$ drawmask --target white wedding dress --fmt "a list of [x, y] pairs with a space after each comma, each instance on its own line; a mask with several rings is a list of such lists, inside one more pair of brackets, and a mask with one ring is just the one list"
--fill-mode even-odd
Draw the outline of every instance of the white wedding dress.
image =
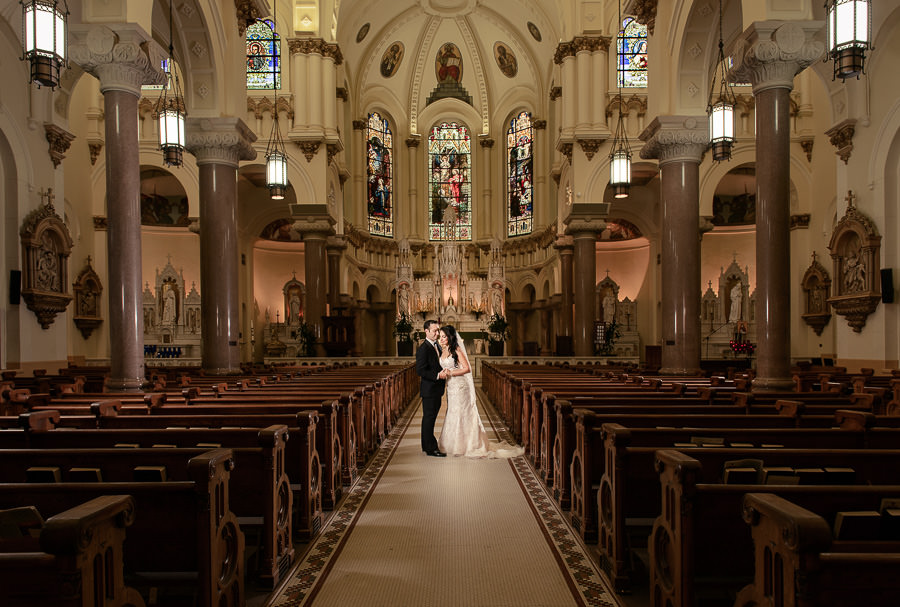
[[[524, 454], [524, 449], [504, 442], [494, 443], [488, 441], [478, 410], [472, 372], [449, 377], [446, 382], [447, 409], [438, 443], [441, 450], [450, 455], [463, 455], [467, 457], [494, 458], [510, 458]], [[451, 355], [440, 359], [440, 363], [443, 369], [459, 369]], [[461, 356], [465, 356], [465, 350], [461, 347]]]

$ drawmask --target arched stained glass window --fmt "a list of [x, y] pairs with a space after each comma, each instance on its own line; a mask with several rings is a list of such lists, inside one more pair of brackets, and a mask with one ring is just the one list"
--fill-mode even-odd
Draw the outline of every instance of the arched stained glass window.
[[260, 20], [249, 26], [246, 31], [246, 43], [247, 65], [246, 72], [248, 89], [281, 89], [281, 66], [280, 39], [274, 30], [274, 23], [270, 20]]
[[533, 222], [533, 129], [530, 113], [522, 112], [512, 119], [507, 133], [508, 187], [507, 193], [508, 209], [508, 237], [532, 233]]
[[617, 69], [618, 87], [647, 87], [648, 74], [647, 69], [648, 62], [647, 53], [647, 27], [639, 23], [632, 17], [624, 17], [622, 27], [617, 37]]
[[393, 177], [392, 135], [388, 121], [374, 112], [369, 115], [365, 132], [367, 151], [367, 189], [368, 229], [371, 234], [388, 237], [393, 237], [392, 203]]
[[471, 181], [471, 142], [467, 128], [458, 124], [445, 122], [432, 128], [428, 143], [429, 198], [429, 234], [431, 240], [472, 240]]

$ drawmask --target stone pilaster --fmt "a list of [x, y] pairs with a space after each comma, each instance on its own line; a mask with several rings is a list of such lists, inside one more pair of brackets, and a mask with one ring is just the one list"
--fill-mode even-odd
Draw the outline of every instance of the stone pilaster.
[[662, 210], [661, 266], [662, 335], [663, 339], [661, 374], [697, 374], [700, 370], [700, 264], [699, 165], [708, 146], [708, 130], [706, 117], [684, 116], [658, 116], [639, 136], [645, 143], [640, 152], [642, 159], [657, 159], [660, 165]]
[[593, 342], [594, 304], [596, 285], [596, 244], [598, 236], [607, 227], [604, 218], [608, 215], [609, 203], [577, 203], [572, 205], [570, 213], [566, 218], [565, 234], [572, 237], [574, 250], [573, 297], [574, 318], [573, 327], [574, 356], [592, 356], [594, 352]]
[[[307, 322], [311, 324], [316, 335], [320, 342], [323, 329], [322, 317], [326, 311], [327, 287], [326, 283], [327, 277], [326, 245], [330, 236], [334, 235], [335, 220], [327, 213], [327, 206], [323, 204], [292, 204], [291, 213], [294, 220], [293, 228], [300, 234], [304, 244]], [[317, 343], [317, 354], [324, 355], [321, 343]]]
[[188, 118], [186, 126], [186, 149], [195, 156], [199, 170], [201, 293], [202, 367], [206, 373], [216, 375], [236, 374], [240, 372], [239, 326], [239, 246], [237, 230], [237, 170], [240, 160], [254, 160], [257, 154], [252, 145], [257, 138], [240, 118], [224, 117], [220, 118]]

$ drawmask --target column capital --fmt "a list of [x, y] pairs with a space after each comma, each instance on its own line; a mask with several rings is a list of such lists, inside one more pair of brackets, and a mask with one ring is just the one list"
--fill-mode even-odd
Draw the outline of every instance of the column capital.
[[142, 85], [161, 85], [166, 83], [166, 75], [161, 68], [162, 62], [166, 55], [162, 47], [157, 43], [137, 24], [124, 24], [96, 25], [77, 24], [70, 27], [69, 55], [72, 61], [99, 80], [101, 93], [113, 90], [125, 91], [140, 98]]
[[558, 250], [560, 255], [572, 255], [574, 243], [572, 236], [564, 235], [559, 235], [552, 246]]
[[605, 218], [609, 213], [610, 203], [576, 203], [571, 205], [569, 213], [564, 219], [566, 227], [564, 233], [576, 240], [588, 237], [594, 238], [606, 228]]
[[326, 250], [329, 256], [338, 256], [342, 255], [343, 251], [347, 249], [348, 245], [346, 236], [342, 234], [328, 236], [326, 242]]
[[254, 160], [257, 154], [252, 144], [258, 139], [241, 118], [233, 117], [207, 118], [194, 118], [188, 117], [186, 124], [186, 149], [197, 158], [197, 165], [208, 164], [221, 164], [230, 165], [237, 169], [240, 160]]
[[644, 130], [638, 137], [645, 143], [640, 152], [640, 158], [645, 159], [658, 159], [660, 165], [670, 162], [693, 162], [699, 164], [708, 146], [709, 138], [707, 120], [706, 116], [672, 115], [674, 116], [657, 116]]
[[782, 88], [793, 89], [793, 78], [801, 71], [824, 56], [825, 50], [822, 42], [813, 38], [824, 28], [824, 21], [792, 21], [769, 20], [754, 22], [742, 33], [732, 45], [729, 53], [733, 66], [728, 72], [728, 81], [733, 82], [751, 82], [754, 95], [769, 88]]
[[328, 213], [326, 204], [310, 204], [296, 203], [290, 205], [291, 217], [295, 220], [291, 228], [300, 234], [303, 241], [320, 240], [325, 243], [335, 234], [333, 226], [337, 223]]

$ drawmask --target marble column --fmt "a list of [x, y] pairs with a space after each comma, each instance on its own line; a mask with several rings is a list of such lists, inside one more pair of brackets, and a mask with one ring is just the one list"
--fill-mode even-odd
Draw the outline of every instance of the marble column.
[[71, 27], [70, 59], [84, 70], [98, 78], [104, 99], [107, 214], [107, 236], [110, 360], [110, 375], [106, 387], [111, 391], [140, 391], [144, 382], [142, 269], [141, 260], [140, 175], [138, 124], [138, 104], [143, 84], [163, 84], [166, 76], [160, 70], [162, 49], [138, 26], [131, 23], [113, 26], [81, 25]]
[[237, 228], [237, 172], [239, 161], [256, 159], [256, 152], [252, 146], [257, 137], [241, 119], [233, 117], [209, 118], [188, 118], [186, 124], [186, 148], [196, 159], [199, 171], [201, 300], [201, 364], [204, 371], [211, 375], [240, 374], [239, 248]]
[[790, 366], [791, 345], [790, 306], [791, 283], [790, 244], [790, 95], [795, 75], [823, 56], [824, 45], [813, 38], [822, 30], [823, 22], [803, 21], [763, 21], [752, 23], [735, 42], [732, 48], [733, 67], [728, 76], [729, 80], [752, 83], [756, 112], [756, 253], [757, 275], [756, 296], [757, 374], [752, 387], [757, 391], [790, 389], [792, 385]]
[[573, 288], [574, 293], [573, 302], [574, 312], [573, 333], [574, 355], [581, 357], [594, 356], [593, 338], [594, 328], [594, 303], [596, 287], [596, 244], [598, 236], [607, 225], [598, 213], [592, 213], [590, 207], [598, 207], [602, 205], [586, 203], [574, 205], [583, 209], [573, 210], [566, 224], [565, 234], [572, 237], [574, 253], [573, 268]]
[[645, 143], [640, 153], [642, 159], [658, 159], [660, 168], [662, 209], [661, 268], [662, 335], [663, 339], [661, 374], [678, 375], [691, 375], [700, 373], [700, 296], [699, 165], [708, 144], [708, 125], [706, 116], [658, 116], [639, 136]]
[[568, 356], [573, 354], [572, 346], [573, 332], [573, 272], [574, 242], [571, 236], [560, 236], [553, 246], [559, 252], [561, 272], [561, 306], [558, 319], [555, 348], [556, 354], [560, 356]]
[[[295, 221], [293, 227], [300, 234], [304, 244], [304, 255], [307, 322], [311, 324], [319, 342], [323, 333], [322, 318], [326, 312], [327, 288], [327, 270], [326, 245], [329, 237], [333, 235], [334, 219], [327, 214], [324, 205], [317, 204], [305, 205], [292, 205], [292, 211]], [[317, 355], [322, 356], [324, 352], [321, 343], [317, 343]]]
[[346, 237], [341, 235], [327, 237], [326, 248], [328, 263], [328, 272], [327, 301], [331, 309], [329, 314], [336, 314], [335, 309], [341, 305], [340, 295], [341, 261], [342, 256], [347, 247]]

